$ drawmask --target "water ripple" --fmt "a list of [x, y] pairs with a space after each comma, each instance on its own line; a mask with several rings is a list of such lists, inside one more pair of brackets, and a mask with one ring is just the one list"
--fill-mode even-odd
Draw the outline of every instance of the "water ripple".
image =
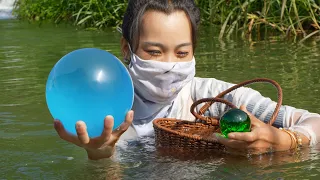
[[[153, 138], [146, 138], [127, 143], [120, 146], [113, 160], [109, 160], [94, 162], [87, 160], [85, 150], [59, 139], [53, 127], [53, 120], [47, 108], [45, 100], [45, 84], [49, 73], [54, 64], [63, 56], [73, 50], [84, 47], [95, 47], [103, 49], [107, 49], [120, 57], [119, 42], [120, 35], [112, 30], [100, 33], [76, 30], [69, 27], [55, 27], [44, 25], [40, 27], [15, 21], [0, 21], [0, 28], [4, 39], [0, 43], [0, 122], [1, 126], [0, 135], [0, 156], [1, 175], [10, 179], [33, 179], [41, 177], [45, 179], [95, 179], [99, 178], [130, 179], [253, 179], [264, 178], [268, 179], [313, 178], [320, 173], [318, 169], [320, 154], [318, 149], [312, 149], [298, 162], [293, 161], [291, 155], [282, 155], [258, 156], [254, 158], [238, 157], [216, 154], [205, 156], [199, 153], [191, 158], [186, 155], [175, 151], [172, 155], [164, 155], [157, 149]], [[320, 52], [319, 39], [303, 46], [298, 46], [271, 38], [264, 41], [250, 42], [241, 40], [225, 41], [219, 40], [217, 36], [218, 32], [208, 29], [203, 31], [196, 54], [197, 64], [197, 76], [206, 77], [212, 77], [234, 83], [257, 77], [265, 77], [274, 79], [281, 84], [284, 94], [284, 103], [319, 113], [320, 106], [318, 102], [320, 86]], [[264, 86], [256, 87], [264, 95], [272, 97], [276, 95], [275, 90]]]

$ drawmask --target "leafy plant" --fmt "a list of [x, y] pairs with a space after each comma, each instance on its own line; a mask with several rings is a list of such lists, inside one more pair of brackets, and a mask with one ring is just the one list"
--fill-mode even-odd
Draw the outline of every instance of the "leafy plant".
[[[280, 32], [288, 36], [301, 36], [305, 39], [320, 33], [320, 0], [194, 0], [200, 9], [202, 17], [201, 21], [203, 26], [212, 26], [216, 25], [220, 27], [220, 38], [229, 38], [235, 32], [241, 31], [243, 37], [249, 37], [255, 32], [259, 33], [264, 30], [270, 30]], [[88, 28], [102, 29], [108, 27], [113, 27], [117, 26], [121, 23], [123, 15], [127, 6], [127, 0], [16, 0], [14, 11], [18, 18], [31, 21], [52, 21], [55, 23], [66, 22], [70, 22], [77, 26]]]

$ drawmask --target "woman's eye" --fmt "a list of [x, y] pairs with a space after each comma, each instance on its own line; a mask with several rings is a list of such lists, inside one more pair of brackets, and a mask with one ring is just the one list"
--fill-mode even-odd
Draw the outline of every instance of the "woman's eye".
[[179, 58], [182, 58], [188, 56], [189, 53], [187, 52], [178, 52], [177, 54]]
[[157, 50], [150, 50], [146, 52], [152, 56], [157, 56], [161, 55], [161, 52]]

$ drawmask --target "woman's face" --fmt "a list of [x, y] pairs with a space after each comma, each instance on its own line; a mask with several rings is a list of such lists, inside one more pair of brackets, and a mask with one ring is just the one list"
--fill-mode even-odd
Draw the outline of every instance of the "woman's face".
[[153, 60], [167, 62], [180, 62], [191, 61], [193, 57], [192, 30], [191, 24], [186, 14], [182, 11], [176, 11], [168, 15], [164, 13], [156, 11], [147, 11], [143, 16], [141, 24], [139, 43], [135, 53], [137, 55], [141, 58], [145, 60]]

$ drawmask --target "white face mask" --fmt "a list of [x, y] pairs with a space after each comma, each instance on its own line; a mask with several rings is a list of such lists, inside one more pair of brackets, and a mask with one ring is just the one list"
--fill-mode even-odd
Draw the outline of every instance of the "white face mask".
[[191, 61], [185, 62], [163, 62], [151, 60], [144, 60], [139, 57], [135, 54], [131, 52], [131, 59], [128, 70], [132, 78], [135, 88], [135, 92], [142, 98], [149, 101], [160, 104], [166, 104], [171, 103], [183, 87], [189, 82], [190, 82], [195, 75], [195, 57]]

